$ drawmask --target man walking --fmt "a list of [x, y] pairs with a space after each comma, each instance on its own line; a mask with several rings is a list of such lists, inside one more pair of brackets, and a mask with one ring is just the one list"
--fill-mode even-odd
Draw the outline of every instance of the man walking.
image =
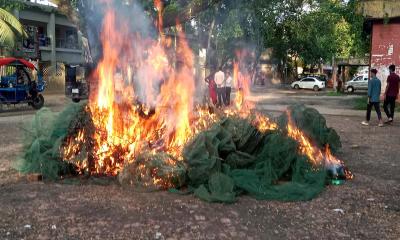
[[369, 125], [369, 122], [371, 117], [371, 113], [372, 107], [374, 107], [379, 119], [379, 125], [377, 126], [382, 127], [383, 125], [382, 118], [380, 108], [380, 103], [381, 85], [381, 81], [376, 77], [377, 71], [376, 69], [372, 69], [371, 72], [371, 78], [368, 83], [368, 101], [367, 110], [366, 121], [364, 121], [360, 124], [367, 126]]
[[217, 86], [217, 90], [218, 104], [219, 107], [223, 106], [224, 102], [225, 89], [224, 88], [225, 80], [225, 76], [224, 72], [223, 72], [221, 67], [220, 67], [218, 72], [215, 73], [214, 80]]
[[[384, 103], [383, 107], [388, 119], [385, 123], [391, 123], [393, 122], [395, 107], [396, 100], [398, 96], [399, 92], [399, 88], [400, 78], [395, 72], [395, 65], [390, 65], [389, 67], [389, 71], [390, 73], [387, 79], [387, 85], [384, 96]], [[390, 109], [387, 107], [390, 106]]]
[[228, 70], [227, 73], [227, 78], [225, 82], [225, 103], [228, 107], [230, 104], [231, 99], [230, 101], [230, 99], [232, 83], [233, 80], [230, 72]]

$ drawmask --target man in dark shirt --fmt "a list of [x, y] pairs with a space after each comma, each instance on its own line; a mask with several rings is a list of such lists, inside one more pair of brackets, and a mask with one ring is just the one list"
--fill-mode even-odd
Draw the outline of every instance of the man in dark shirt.
[[395, 65], [391, 65], [390, 67], [389, 65], [389, 70], [390, 74], [387, 79], [387, 85], [384, 96], [384, 103], [383, 107], [388, 119], [385, 123], [391, 123], [393, 122], [395, 107], [396, 100], [398, 96], [399, 92], [400, 77], [395, 73]]

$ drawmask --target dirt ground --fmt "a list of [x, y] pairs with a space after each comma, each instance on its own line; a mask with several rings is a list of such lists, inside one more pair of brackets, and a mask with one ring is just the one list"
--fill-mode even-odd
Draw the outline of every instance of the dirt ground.
[[20, 176], [12, 167], [21, 149], [23, 125], [32, 117], [32, 111], [0, 113], [0, 239], [400, 239], [400, 122], [381, 128], [375, 126], [365, 127], [360, 125], [361, 117], [326, 116], [328, 124], [336, 129], [341, 137], [343, 148], [339, 155], [355, 175], [355, 179], [340, 186], [329, 186], [315, 200], [303, 202], [258, 201], [246, 196], [239, 197], [235, 204], [212, 204], [204, 202], [192, 196], [183, 196], [165, 192], [142, 193], [122, 188], [116, 184], [102, 185], [93, 183], [78, 185], [72, 185], [49, 182], [35, 182], [27, 181], [25, 176]]

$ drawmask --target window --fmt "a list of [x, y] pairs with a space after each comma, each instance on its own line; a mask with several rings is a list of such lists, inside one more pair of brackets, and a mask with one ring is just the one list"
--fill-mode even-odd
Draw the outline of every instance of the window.
[[355, 77], [354, 81], [361, 81], [362, 80], [362, 76], [360, 76], [356, 78]]
[[303, 82], [315, 82], [315, 80], [311, 78], [306, 78], [301, 81]]
[[9, 87], [11, 83], [11, 85], [15, 84], [17, 77], [16, 71], [16, 67], [14, 66], [1, 66], [0, 69], [0, 86], [1, 88], [5, 87]]
[[78, 40], [77, 31], [75, 28], [58, 25], [56, 25], [56, 47], [58, 48], [77, 49], [78, 49]]

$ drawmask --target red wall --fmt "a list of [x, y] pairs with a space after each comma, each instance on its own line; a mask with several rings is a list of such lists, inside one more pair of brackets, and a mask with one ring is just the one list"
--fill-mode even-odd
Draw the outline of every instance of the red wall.
[[373, 24], [372, 33], [371, 58], [371, 68], [376, 68], [378, 71], [378, 77], [382, 82], [382, 91], [384, 91], [386, 84], [386, 80], [389, 73], [388, 66], [392, 64], [396, 64], [396, 72], [400, 75], [400, 22], [390, 22], [386, 24], [374, 22]]

